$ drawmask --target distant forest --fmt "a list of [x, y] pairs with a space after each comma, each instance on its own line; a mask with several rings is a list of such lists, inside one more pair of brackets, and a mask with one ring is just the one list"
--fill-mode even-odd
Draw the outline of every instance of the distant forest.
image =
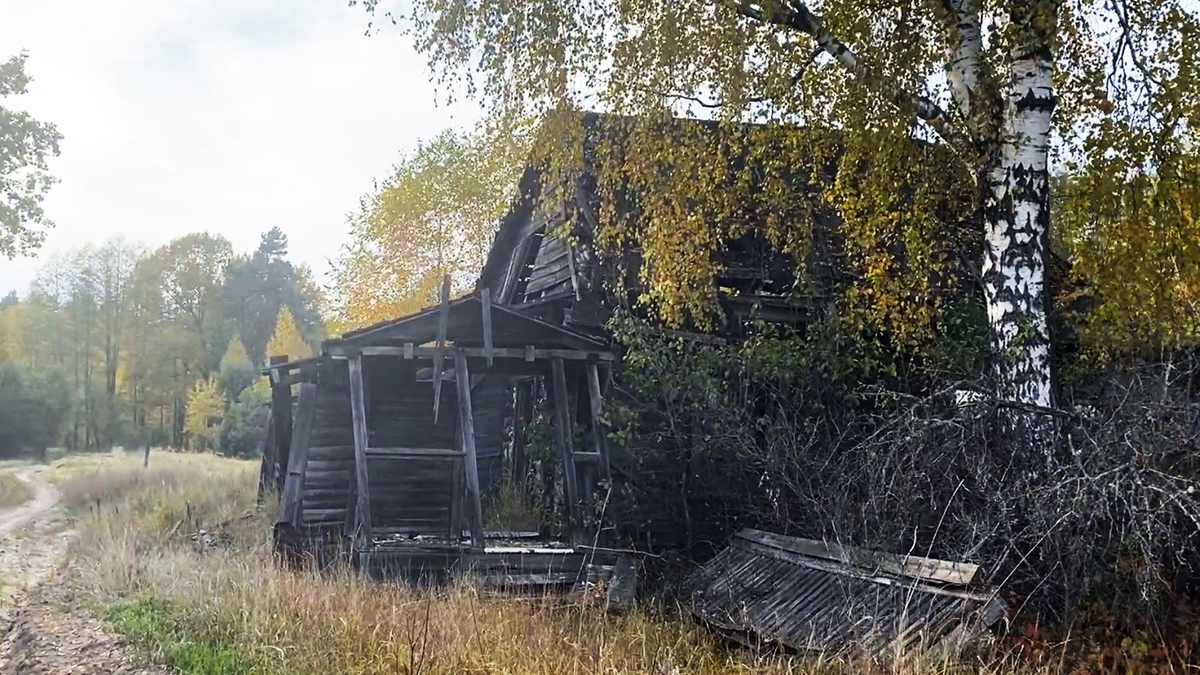
[[119, 239], [50, 258], [25, 294], [10, 293], [0, 301], [0, 456], [57, 447], [80, 450], [149, 444], [215, 449], [232, 454], [250, 454], [256, 450], [254, 417], [262, 414], [268, 390], [258, 373], [268, 353], [304, 357], [324, 336], [325, 328], [319, 309], [321, 294], [308, 268], [287, 261], [288, 240], [278, 227], [263, 234], [258, 248], [247, 254], [235, 253], [230, 242], [219, 235], [191, 233], [150, 252]]

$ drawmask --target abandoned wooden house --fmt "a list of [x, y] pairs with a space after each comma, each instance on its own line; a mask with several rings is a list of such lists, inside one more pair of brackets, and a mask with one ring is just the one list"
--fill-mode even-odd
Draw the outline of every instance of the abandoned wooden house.
[[[491, 303], [487, 291], [450, 301], [446, 285], [441, 305], [403, 318], [354, 331], [325, 343], [317, 357], [269, 366], [274, 397], [263, 463], [263, 481], [279, 490], [281, 502], [276, 531], [280, 549], [321, 559], [348, 553], [354, 564], [371, 575], [436, 576], [469, 571], [499, 585], [574, 586], [610, 569], [611, 557], [595, 551], [605, 534], [584, 511], [609, 470], [605, 432], [600, 429], [604, 390], [615, 356], [605, 343]], [[505, 439], [505, 417], [513, 381], [535, 376], [549, 383], [565, 498], [557, 533], [543, 523], [540, 531], [502, 532], [489, 530], [483, 497], [500, 479], [504, 460], [520, 462]], [[575, 447], [576, 428], [589, 424], [590, 447]], [[295, 405], [291, 404], [293, 385], [299, 385]]]
[[[274, 393], [260, 485], [282, 495], [276, 532], [279, 548], [323, 559], [342, 554], [370, 575], [436, 576], [473, 571], [498, 584], [575, 587], [614, 569], [610, 545], [630, 531], [611, 517], [607, 500], [616, 486], [631, 480], [627, 449], [609, 446], [604, 409], [615, 394], [620, 350], [605, 327], [617, 304], [629, 299], [614, 296], [613, 287], [638, 288], [610, 282], [637, 269], [636, 252], [608, 260], [595, 244], [599, 223], [598, 178], [586, 164], [564, 181], [531, 164], [521, 176], [518, 195], [499, 224], [474, 293], [452, 301], [444, 287], [441, 305], [327, 340], [318, 356], [300, 361], [276, 360], [268, 366]], [[752, 319], [801, 327], [814, 312], [812, 298], [794, 294], [796, 260], [773, 249], [762, 235], [752, 232], [727, 244], [713, 286], [726, 320], [704, 340], [737, 341]], [[530, 474], [525, 431], [535, 418], [552, 422], [554, 458], [542, 462], [538, 489], [555, 494], [535, 532], [502, 531], [488, 514], [489, 496], [507, 480]], [[679, 545], [679, 513], [656, 502], [653, 516], [630, 526]], [[812, 255], [825, 258], [826, 284], [837, 283], [837, 242], [827, 238]], [[605, 119], [590, 113], [581, 117], [585, 159], [590, 136]], [[643, 482], [660, 483], [655, 467], [642, 467]], [[558, 475], [547, 479], [547, 466]]]

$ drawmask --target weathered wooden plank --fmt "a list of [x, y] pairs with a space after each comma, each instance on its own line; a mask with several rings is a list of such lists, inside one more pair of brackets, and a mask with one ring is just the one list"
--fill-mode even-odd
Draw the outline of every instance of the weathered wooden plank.
[[296, 425], [293, 431], [288, 455], [289, 459], [283, 492], [281, 496], [281, 508], [278, 522], [294, 525], [299, 522], [304, 486], [306, 464], [308, 459], [309, 439], [316, 410], [317, 384], [307, 382], [301, 385], [296, 414]]
[[465, 507], [465, 462], [462, 458], [454, 464], [450, 500], [450, 507], [448, 537], [454, 540], [461, 539], [463, 532], [463, 523]]
[[564, 285], [569, 282], [571, 273], [570, 266], [565, 264], [560, 267], [557, 267], [552, 270], [548, 270], [546, 274], [536, 279], [530, 281], [526, 289], [527, 298], [529, 294], [545, 291], [548, 292], [561, 284]]
[[355, 354], [348, 362], [352, 415], [353, 419], [356, 473], [355, 540], [359, 546], [365, 545], [372, 540], [369, 486], [370, 486], [366, 451], [368, 443], [368, 434], [365, 407], [361, 354]]
[[[272, 378], [272, 420], [274, 424], [274, 465], [273, 469], [274, 487], [277, 493], [282, 494], [288, 465], [288, 454], [290, 447], [292, 424], [292, 411], [290, 386], [285, 374], [281, 379]], [[270, 357], [271, 364], [286, 362], [286, 355], [279, 355]]]
[[[493, 352], [494, 358], [506, 358], [536, 360], [560, 359], [574, 361], [585, 361], [593, 358], [606, 362], [616, 361], [616, 355], [608, 351], [589, 351], [569, 349], [508, 348], [494, 347]], [[365, 356], [404, 356], [404, 347], [397, 346], [364, 346], [360, 352]], [[436, 348], [416, 347], [414, 353], [416, 358], [425, 358], [436, 357]], [[486, 358], [486, 350], [475, 348], [461, 348], [464, 355], [470, 358]]]
[[870, 570], [927, 581], [959, 586], [968, 586], [973, 582], [979, 571], [979, 565], [913, 556], [897, 555], [795, 537], [790, 537], [752, 529], [747, 529], [737, 533], [736, 538], [777, 549], [788, 553], [842, 563]]
[[482, 548], [484, 544], [482, 511], [475, 440], [475, 434], [469, 374], [466, 357], [459, 349], [455, 356], [455, 368], [461, 436], [465, 467], [465, 474], [471, 520], [470, 525], [473, 548]]
[[[310, 442], [309, 459], [331, 459], [338, 458], [353, 459], [354, 444], [322, 445], [317, 445]], [[350, 438], [353, 439], [353, 427], [352, 425], [346, 429]], [[312, 435], [315, 436], [318, 430], [313, 426]], [[321, 423], [319, 414], [317, 417], [317, 424]]]
[[391, 447], [385, 448], [369, 447], [366, 452], [369, 457], [376, 458], [393, 458], [397, 459], [410, 458], [456, 459], [463, 457], [463, 451], [446, 448]]
[[493, 365], [494, 359], [492, 328], [492, 319], [491, 315], [492, 303], [490, 289], [484, 287], [481, 292], [484, 353], [486, 359], [489, 367]]
[[577, 478], [572, 444], [573, 428], [570, 412], [565, 374], [565, 365], [562, 359], [553, 359], [551, 363], [552, 367], [552, 390], [556, 435], [563, 464], [567, 523], [569, 524], [572, 546], [580, 543], [581, 536], [577, 514], [579, 503]]
[[327, 522], [334, 522], [342, 520], [346, 511], [341, 508], [328, 508], [326, 509], [305, 509], [303, 513], [304, 523]]
[[449, 318], [450, 307], [449, 303], [450, 291], [450, 275], [444, 275], [441, 289], [439, 321], [438, 325], [434, 359], [434, 400], [433, 405], [434, 421], [436, 425], [439, 416], [440, 398], [442, 384], [443, 362]]
[[569, 248], [565, 246], [561, 246], [552, 252], [547, 253], [546, 248], [539, 253], [535, 268], [530, 275], [530, 281], [546, 276], [548, 271], [559, 270], [569, 265], [567, 257], [570, 252]]
[[590, 362], [587, 366], [587, 371], [594, 452], [599, 456], [600, 479], [611, 486], [611, 468], [608, 444], [608, 429], [604, 420], [603, 399], [598, 365]]

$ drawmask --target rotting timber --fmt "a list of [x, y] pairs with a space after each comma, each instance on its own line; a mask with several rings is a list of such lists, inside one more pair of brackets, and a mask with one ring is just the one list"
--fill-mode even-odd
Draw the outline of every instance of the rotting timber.
[[[436, 581], [468, 574], [487, 586], [577, 590], [610, 574], [616, 559], [604, 549], [610, 532], [585, 512], [608, 477], [609, 461], [602, 423], [603, 389], [615, 356], [604, 343], [491, 303], [487, 290], [451, 301], [444, 286], [441, 304], [410, 316], [364, 328], [325, 343], [319, 356], [289, 363], [278, 359], [268, 367], [274, 393], [270, 426], [263, 454], [262, 489], [274, 488], [281, 496], [275, 532], [276, 548], [288, 559], [308, 558], [324, 565], [341, 556], [370, 577]], [[513, 386], [533, 377], [544, 380], [553, 412], [564, 497], [560, 536], [523, 532], [488, 532], [485, 528], [482, 495], [499, 482], [508, 462], [521, 461], [505, 441], [505, 414]], [[576, 423], [595, 425], [593, 447], [579, 451], [573, 445]]]

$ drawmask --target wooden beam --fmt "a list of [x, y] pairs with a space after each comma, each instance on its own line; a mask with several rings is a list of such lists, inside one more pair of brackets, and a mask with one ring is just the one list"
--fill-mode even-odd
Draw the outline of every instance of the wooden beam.
[[[542, 349], [529, 345], [522, 348], [509, 348], [493, 347], [492, 358], [523, 359], [528, 361], [558, 359], [573, 361], [598, 360], [604, 362], [613, 362], [617, 360], [616, 354], [606, 351], [599, 352], [569, 349]], [[438, 352], [437, 348], [414, 346], [409, 357], [408, 344], [404, 346], [365, 346], [356, 352], [366, 356], [398, 356], [406, 358], [437, 358]], [[487, 349], [472, 348], [461, 348], [465, 356], [472, 358], [487, 358]], [[341, 350], [331, 353], [335, 357], [346, 358], [350, 352]]]
[[362, 354], [355, 354], [348, 362], [350, 395], [355, 451], [355, 484], [357, 496], [355, 514], [354, 541], [361, 549], [372, 542], [369, 485], [369, 476], [367, 458], [368, 433], [365, 406], [365, 398], [362, 371]]
[[493, 365], [494, 356], [493, 351], [492, 323], [491, 314], [492, 305], [490, 289], [484, 287], [481, 294], [483, 330], [484, 352], [489, 367]]
[[305, 383], [301, 385], [296, 414], [296, 424], [290, 440], [289, 459], [281, 501], [280, 514], [277, 522], [290, 524], [294, 527], [300, 524], [301, 510], [304, 488], [305, 472], [308, 456], [309, 442], [316, 411], [317, 387], [316, 383]]
[[979, 571], [979, 566], [971, 563], [955, 562], [914, 556], [898, 555], [852, 547], [844, 547], [836, 544], [787, 536], [751, 529], [745, 529], [735, 535], [736, 538], [791, 554], [835, 562], [860, 568], [869, 573], [883, 572], [889, 574], [955, 586], [968, 586], [973, 583]]
[[579, 507], [578, 498], [578, 487], [574, 454], [572, 445], [573, 427], [568, 401], [564, 362], [560, 357], [551, 360], [552, 368], [552, 390], [556, 435], [563, 464], [565, 499], [572, 546], [579, 544], [580, 534], [577, 513]]
[[455, 459], [463, 457], [463, 451], [445, 448], [394, 447], [381, 448], [377, 447], [369, 447], [365, 450], [368, 457], [401, 458], [442, 458]]
[[440, 308], [434, 359], [434, 400], [433, 405], [434, 421], [436, 425], [439, 415], [441, 387], [441, 377], [443, 369], [443, 361], [449, 317], [450, 275], [444, 275], [441, 289]]
[[[286, 372], [280, 377], [272, 377], [272, 422], [274, 426], [274, 445], [272, 475], [275, 492], [282, 494], [289, 461], [288, 457], [292, 430], [292, 406], [290, 386]], [[269, 359], [272, 367], [286, 362], [287, 356], [274, 356]]]
[[452, 542], [460, 542], [463, 534], [463, 522], [465, 491], [465, 459], [461, 456], [454, 461], [449, 510], [449, 535]]
[[593, 441], [593, 449], [600, 459], [599, 468], [601, 480], [609, 484], [611, 490], [611, 475], [609, 451], [607, 439], [607, 425], [604, 421], [603, 402], [598, 364], [594, 363], [588, 363], [587, 370]]
[[472, 547], [481, 550], [484, 545], [483, 523], [479, 480], [469, 373], [465, 355], [461, 351], [455, 350], [455, 370], [461, 438], [465, 468], [466, 485], [471, 513]]

